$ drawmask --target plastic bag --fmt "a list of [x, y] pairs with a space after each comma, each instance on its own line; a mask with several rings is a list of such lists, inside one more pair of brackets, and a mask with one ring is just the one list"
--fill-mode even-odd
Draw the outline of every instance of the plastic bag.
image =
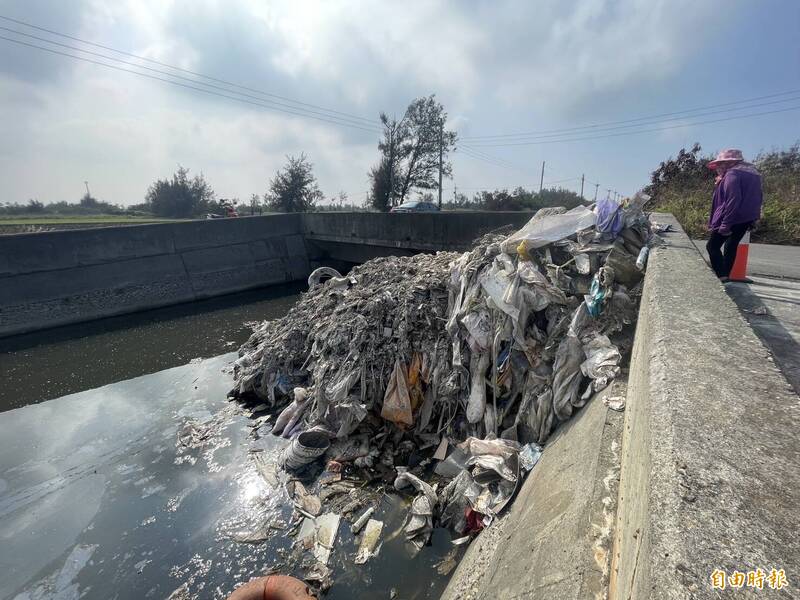
[[617, 377], [620, 371], [619, 364], [621, 360], [621, 355], [617, 347], [613, 345], [606, 335], [597, 335], [582, 346], [587, 359], [581, 364], [581, 370], [584, 375], [594, 380], [593, 390], [598, 391], [607, 386], [609, 381]]
[[400, 360], [396, 358], [394, 368], [389, 380], [385, 394], [381, 413], [381, 417], [396, 424], [413, 425], [413, 420], [411, 402], [409, 394], [407, 378], [407, 370]]
[[598, 216], [583, 205], [561, 214], [551, 214], [542, 218], [537, 218], [538, 213], [523, 227], [504, 241], [501, 246], [503, 251], [509, 254], [517, 254], [521, 243], [525, 244], [523, 248], [526, 252], [533, 249], [542, 247], [553, 242], [559, 241], [595, 225]]
[[597, 216], [596, 229], [601, 233], [611, 237], [616, 237], [623, 228], [624, 223], [622, 207], [621, 204], [607, 197], [598, 202], [595, 209]]
[[595, 275], [592, 281], [589, 295], [584, 296], [586, 306], [589, 314], [593, 317], [597, 317], [601, 314], [604, 302], [611, 294], [611, 285], [614, 279], [614, 270], [608, 267], [601, 267]]

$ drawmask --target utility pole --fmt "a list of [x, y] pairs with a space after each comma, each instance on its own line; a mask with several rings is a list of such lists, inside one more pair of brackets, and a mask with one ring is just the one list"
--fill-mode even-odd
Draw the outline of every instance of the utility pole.
[[597, 183], [595, 185], [594, 202], [596, 202], [597, 201], [597, 197], [599, 186], [601, 184]]
[[442, 207], [442, 186], [443, 164], [443, 140], [444, 118], [440, 119], [439, 142], [439, 168], [438, 191], [438, 204], [440, 211]]
[[454, 191], [453, 202], [454, 208], [457, 204], [457, 185], [454, 184]]
[[584, 199], [584, 186], [585, 174], [582, 174], [581, 181], [581, 188], [580, 195], [581, 199]]
[[545, 166], [545, 161], [543, 161], [542, 166], [540, 181], [540, 187], [539, 192], [541, 195], [543, 188], [543, 182]]

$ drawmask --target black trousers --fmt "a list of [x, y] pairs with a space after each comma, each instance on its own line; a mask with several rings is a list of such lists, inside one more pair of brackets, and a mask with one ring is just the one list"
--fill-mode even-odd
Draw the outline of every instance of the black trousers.
[[750, 227], [752, 226], [753, 222], [732, 225], [730, 235], [722, 235], [717, 232], [712, 232], [708, 241], [706, 247], [712, 267], [718, 277], [727, 277], [729, 276], [735, 260], [738, 246], [741, 240]]

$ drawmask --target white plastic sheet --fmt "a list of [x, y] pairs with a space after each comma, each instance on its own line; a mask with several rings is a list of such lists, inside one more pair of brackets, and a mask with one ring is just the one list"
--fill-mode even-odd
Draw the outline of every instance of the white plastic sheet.
[[595, 225], [597, 216], [594, 212], [583, 206], [579, 206], [562, 214], [552, 214], [540, 219], [536, 219], [536, 215], [523, 227], [504, 241], [501, 246], [503, 251], [508, 254], [516, 254], [518, 245], [524, 241], [527, 248], [533, 249], [542, 247], [569, 237], [577, 232]]
[[607, 386], [609, 381], [617, 377], [620, 371], [619, 364], [621, 360], [621, 355], [617, 347], [613, 345], [606, 335], [597, 335], [582, 346], [587, 359], [581, 364], [581, 370], [584, 375], [594, 380], [594, 389], [597, 391]]

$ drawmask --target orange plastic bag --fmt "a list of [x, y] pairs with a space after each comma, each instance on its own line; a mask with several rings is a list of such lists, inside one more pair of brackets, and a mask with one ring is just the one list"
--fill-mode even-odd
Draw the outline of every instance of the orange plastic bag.
[[405, 365], [397, 358], [384, 396], [381, 417], [398, 425], [413, 425], [413, 418], [411, 400], [409, 394], [407, 372]]

